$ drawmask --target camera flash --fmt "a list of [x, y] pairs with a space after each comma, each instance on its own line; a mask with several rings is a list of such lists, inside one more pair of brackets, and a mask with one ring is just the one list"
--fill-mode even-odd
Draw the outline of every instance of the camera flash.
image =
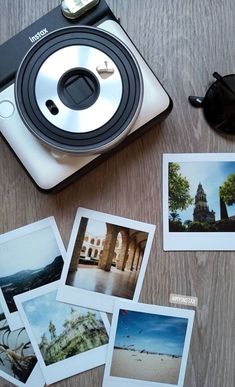
[[94, 7], [99, 3], [99, 0], [62, 0], [61, 3], [62, 12], [66, 18], [71, 19], [75, 19], [79, 17]]

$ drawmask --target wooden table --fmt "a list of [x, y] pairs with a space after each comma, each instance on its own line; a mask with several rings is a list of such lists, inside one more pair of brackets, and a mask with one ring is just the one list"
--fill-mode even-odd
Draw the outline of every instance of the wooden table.
[[[189, 94], [203, 95], [212, 79], [212, 72], [217, 71], [223, 74], [234, 73], [235, 59], [234, 21], [235, 9], [235, 0], [220, 1], [208, 0], [107, 0], [109, 4], [136, 45], [171, 96], [174, 102], [174, 110], [166, 121], [118, 153], [63, 191], [55, 195], [46, 195], [38, 192], [1, 138], [0, 143], [0, 196], [1, 200], [0, 213], [0, 232], [4, 233], [8, 231], [54, 214], [66, 247], [68, 242], [76, 208], [80, 206], [156, 224], [157, 230], [140, 298], [142, 302], [164, 305], [169, 305], [169, 294], [174, 293], [198, 296], [199, 304], [197, 309], [185, 381], [185, 387], [231, 387], [235, 385], [235, 341], [234, 337], [235, 315], [234, 295], [235, 291], [235, 258], [233, 252], [164, 252], [162, 238], [162, 154], [177, 152], [235, 152], [235, 141], [218, 135], [208, 127], [201, 112], [191, 107], [187, 100]], [[42, 1], [30, 0], [0, 0], [0, 44], [58, 4], [57, 0]], [[103, 367], [101, 367], [56, 384], [60, 387], [100, 387], [102, 382]], [[1, 379], [0, 385], [6, 387], [12, 385]]]

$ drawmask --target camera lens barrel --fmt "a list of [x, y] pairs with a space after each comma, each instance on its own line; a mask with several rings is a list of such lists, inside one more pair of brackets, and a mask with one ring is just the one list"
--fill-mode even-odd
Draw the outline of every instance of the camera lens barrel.
[[118, 144], [130, 131], [138, 115], [142, 104], [143, 92], [143, 82], [141, 73], [137, 62], [130, 50], [118, 39], [105, 31], [93, 27], [77, 26], [58, 30], [46, 36], [31, 48], [23, 60], [18, 71], [15, 86], [15, 94], [18, 111], [27, 128], [42, 141], [51, 147], [64, 152], [79, 154], [88, 154], [101, 153]]

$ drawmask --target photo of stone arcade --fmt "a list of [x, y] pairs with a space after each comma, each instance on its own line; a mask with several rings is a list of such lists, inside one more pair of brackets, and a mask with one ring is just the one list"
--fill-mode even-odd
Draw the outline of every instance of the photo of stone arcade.
[[78, 232], [72, 256], [69, 271], [66, 282], [67, 285], [100, 293], [129, 299], [133, 298], [143, 258], [145, 248], [148, 236], [148, 233], [116, 225], [82, 217], [80, 223]]

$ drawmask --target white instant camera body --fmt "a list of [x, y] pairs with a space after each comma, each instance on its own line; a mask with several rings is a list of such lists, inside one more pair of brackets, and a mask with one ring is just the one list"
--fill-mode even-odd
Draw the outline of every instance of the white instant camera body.
[[119, 148], [133, 140], [155, 124], [166, 118], [172, 108], [172, 101], [114, 16], [104, 0], [83, 0], [84, 4], [90, 3], [91, 10], [84, 7], [83, 12], [73, 12], [72, 0], [63, 0], [62, 4], [5, 43], [0, 48], [0, 132], [39, 189], [47, 192], [61, 189], [76, 178], [84, 174]]

